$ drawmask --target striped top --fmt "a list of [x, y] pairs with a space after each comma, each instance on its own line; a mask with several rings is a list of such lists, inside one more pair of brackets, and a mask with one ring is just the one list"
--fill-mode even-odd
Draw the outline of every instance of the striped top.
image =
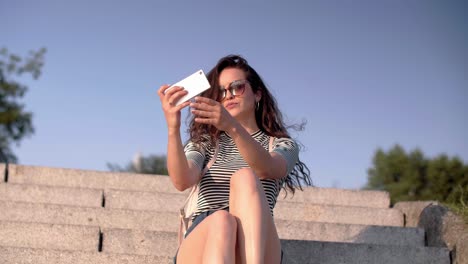
[[[199, 190], [197, 208], [193, 215], [193, 219], [198, 215], [206, 211], [226, 209], [229, 205], [230, 176], [239, 169], [249, 167], [240, 154], [232, 138], [227, 133], [221, 132], [219, 140], [219, 148], [216, 160], [207, 172], [203, 176], [199, 184]], [[202, 171], [213, 156], [215, 151], [215, 146], [208, 142], [197, 144], [189, 141], [183, 149], [188, 160], [192, 160]], [[299, 150], [295, 140], [288, 138], [274, 138], [272, 152], [276, 152], [283, 156], [287, 162], [287, 172], [286, 176], [292, 171], [298, 159], [298, 154]], [[280, 189], [286, 177], [279, 179], [261, 179], [272, 216], [273, 211]], [[250, 135], [268, 151], [270, 138], [264, 131], [259, 130]]]

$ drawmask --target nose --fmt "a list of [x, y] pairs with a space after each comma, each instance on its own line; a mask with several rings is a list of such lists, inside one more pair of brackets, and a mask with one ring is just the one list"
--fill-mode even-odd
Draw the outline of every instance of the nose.
[[232, 89], [225, 89], [225, 92], [226, 94], [224, 99], [228, 99], [229, 97], [229, 99], [234, 97], [234, 95], [232, 93]]

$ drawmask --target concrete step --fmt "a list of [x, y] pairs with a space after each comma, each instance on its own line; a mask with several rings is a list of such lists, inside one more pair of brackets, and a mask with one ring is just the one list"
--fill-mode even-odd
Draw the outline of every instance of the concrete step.
[[11, 201], [35, 203], [40, 203], [57, 204], [78, 206], [91, 207], [102, 207], [104, 191], [98, 189], [80, 188], [75, 188], [52, 186], [47, 186], [27, 184], [19, 184], [9, 183], [7, 184], [0, 184], [0, 200], [5, 201]]
[[[116, 263], [151, 263], [171, 263], [172, 257], [175, 253], [175, 236], [163, 244], [156, 244], [142, 232], [138, 234], [130, 234], [113, 230], [115, 232], [107, 232], [108, 236], [104, 236], [105, 245], [102, 253], [91, 252], [67, 251], [0, 247], [0, 263]], [[301, 241], [282, 240], [282, 244], [285, 255], [286, 263], [364, 263], [421, 263], [448, 264], [450, 259], [447, 249], [431, 248], [387, 247], [364, 245], [340, 244], [317, 242], [305, 243]], [[123, 236], [129, 236], [126, 242], [117, 240]], [[154, 256], [145, 254], [163, 254], [167, 256]], [[127, 254], [123, 252], [134, 252], [134, 254]]]
[[[188, 194], [182, 193], [152, 192], [132, 191], [108, 189], [105, 191], [106, 203], [106, 207], [113, 208], [122, 208], [138, 210], [159, 210], [172, 211], [176, 208], [180, 208], [186, 199]], [[300, 198], [296, 200], [292, 200], [290, 195], [286, 198], [278, 199], [277, 205], [286, 202], [289, 206], [290, 202], [324, 205], [333, 205], [324, 201], [318, 200], [317, 202], [313, 201], [307, 201], [305, 197], [313, 197], [313, 195], [309, 196], [306, 195], [301, 197], [302, 193], [298, 191], [295, 196]], [[313, 189], [306, 189], [310, 195], [321, 188], [315, 188]], [[330, 194], [334, 194], [333, 188], [319, 191], [317, 192], [325, 192], [331, 190]], [[369, 208], [388, 209], [388, 208], [372, 206]], [[352, 191], [344, 191], [344, 196], [347, 193], [355, 193]], [[341, 206], [350, 206], [348, 205], [340, 205]], [[338, 203], [334, 205], [339, 205], [339, 203]]]
[[177, 213], [126, 210], [85, 207], [77, 207], [60, 205], [44, 204], [37, 204], [20, 202], [0, 201], [0, 221], [10, 221], [42, 223], [91, 226], [98, 226], [104, 228], [122, 228], [142, 230], [165, 231], [177, 232], [179, 218]]
[[[279, 201], [278, 202], [275, 209], [275, 217], [279, 219], [300, 220], [306, 220], [322, 222], [375, 225], [398, 226], [403, 226], [403, 216], [401, 212], [395, 209], [389, 209], [354, 207], [332, 206]], [[13, 201], [70, 205], [88, 207], [100, 207], [104, 204], [103, 197], [103, 191], [96, 189], [33, 185], [29, 184], [9, 184], [0, 184], [0, 200], [7, 201]], [[176, 212], [185, 199], [187, 194], [174, 193], [156, 192], [125, 191], [108, 189], [104, 192], [105, 198], [105, 207], [113, 209], [145, 210], [150, 211], [163, 211]]]
[[178, 212], [187, 197], [187, 194], [181, 193], [155, 192], [130, 191], [109, 189], [105, 191], [106, 208], [119, 209], [141, 210], [154, 211], [161, 211]]
[[[0, 221], [0, 246], [37, 248], [57, 250], [86, 251], [97, 251], [99, 246], [99, 235], [101, 230], [103, 236], [102, 251], [110, 253], [149, 255], [173, 254], [177, 248], [177, 232], [167, 232], [125, 229], [105, 228], [101, 229], [97, 227], [66, 225]], [[296, 229], [296, 234], [301, 230], [308, 234], [314, 233], [319, 235], [305, 236], [301, 237], [295, 236], [295, 239], [327, 241], [345, 241], [340, 233], [332, 237], [329, 232], [326, 231], [334, 228], [333, 224], [315, 223], [295, 223], [292, 227], [290, 223], [281, 222], [277, 224], [281, 239], [287, 239], [291, 234], [291, 229]], [[404, 243], [411, 239], [406, 238], [402, 232], [403, 228], [391, 228], [390, 226], [389, 230], [371, 235], [366, 234], [352, 238], [345, 238], [348, 242], [361, 243], [396, 244], [403, 245], [411, 245], [416, 243]], [[391, 233], [390, 231], [400, 232], [400, 236]], [[290, 231], [286, 235], [281, 234]], [[384, 229], [381, 227], [375, 227], [379, 229]], [[326, 230], [318, 231], [321, 228]], [[423, 246], [423, 242], [418, 246]]]
[[[159, 212], [98, 208], [73, 207], [69, 206], [44, 204], [36, 204], [6, 201], [0, 201], [0, 221], [11, 221], [73, 225], [93, 226], [104, 228], [131, 229], [135, 230], [177, 232], [179, 218], [176, 212]], [[334, 224], [318, 222], [292, 221], [275, 219], [280, 238], [314, 240], [335, 241], [365, 243], [417, 245], [423, 245], [424, 232], [417, 228], [404, 228], [339, 224]]]
[[[160, 244], [144, 231], [114, 230], [107, 230], [104, 235], [103, 246], [103, 252], [92, 252], [53, 250], [49, 249], [37, 249], [0, 246], [0, 263], [124, 263], [156, 263], [170, 263], [177, 247], [175, 243], [175, 236], [161, 234], [159, 239], [163, 239], [166, 243]], [[365, 264], [369, 263], [396, 264], [404, 263], [423, 264], [450, 264], [449, 251], [445, 248], [387, 246], [376, 245], [310, 241], [288, 240], [281, 239], [281, 243], [285, 254], [285, 263], [334, 263]]]
[[384, 245], [374, 245], [328, 242], [291, 240], [281, 240], [282, 247], [285, 253], [286, 263], [291, 264], [301, 264], [305, 263], [312, 264], [335, 264], [339, 263], [354, 264], [404, 264], [408, 263], [415, 264], [450, 264], [450, 256], [448, 248], [422, 247], [394, 246]]
[[[360, 245], [341, 243], [319, 242], [307, 242], [282, 240], [282, 246], [285, 252], [285, 264], [334, 264], [338, 263], [355, 264], [400, 264], [404, 263], [421, 264], [450, 264], [450, 259], [448, 250], [443, 248], [420, 248], [377, 246]], [[63, 264], [67, 263], [108, 264], [126, 264], [130, 263], [135, 264], [165, 264], [172, 263], [173, 254], [166, 256], [136, 255], [128, 254], [120, 254], [101, 252], [63, 251], [25, 248], [5, 247], [0, 247], [0, 263], [11, 264]]]
[[361, 207], [339, 206], [309, 204], [288, 202], [277, 203], [274, 210], [275, 218], [280, 219], [321, 222], [351, 224], [369, 225], [388, 226], [404, 226], [404, 217], [401, 211], [394, 209], [386, 209]]
[[0, 221], [0, 246], [17, 247], [40, 248], [62, 250], [96, 251], [98, 250], [99, 240], [99, 227], [85, 226], [60, 225], [56, 224], [45, 224], [21, 222]]
[[[281, 242], [285, 253], [290, 263], [435, 263], [439, 264], [446, 263], [450, 260], [448, 250], [444, 249], [436, 248], [401, 246], [385, 245], [387, 246], [378, 245], [343, 243], [338, 243], [311, 241], [288, 240], [282, 239]], [[103, 253], [114, 254], [157, 255], [165, 255], [172, 258], [177, 249], [177, 238], [176, 233], [118, 229], [103, 229]]]
[[[274, 210], [275, 217], [279, 219], [298, 220], [321, 222], [373, 225], [394, 226], [403, 226], [404, 222], [403, 215], [399, 210], [392, 209], [340, 206], [292, 202], [278, 201]], [[107, 190], [105, 194], [106, 198], [106, 208], [118, 208], [136, 210], [141, 210], [172, 211], [176, 208], [180, 208], [184, 201], [187, 195], [169, 193], [133, 192], [117, 190]]]
[[172, 257], [168, 256], [148, 256], [124, 254], [110, 254], [102, 252], [67, 251], [59, 250], [34, 249], [30, 248], [12, 247], [0, 247], [0, 263], [5, 264], [67, 264], [71, 263], [78, 264], [154, 264], [165, 264], [172, 263]]
[[145, 255], [161, 255], [174, 256], [178, 247], [178, 240], [176, 232], [147, 231], [143, 230], [119, 229], [103, 229], [103, 244], [102, 251], [108, 253], [128, 254]]
[[[6, 183], [8, 184], [0, 184], [0, 200], [7, 201], [13, 201], [37, 203], [59, 204], [88, 207], [102, 207], [105, 201], [106, 207], [140, 210], [154, 210], [173, 211], [180, 207], [187, 197], [187, 193], [155, 192], [129, 191], [109, 189], [106, 190], [77, 187], [69, 187], [29, 184]], [[287, 198], [283, 200], [279, 199], [278, 203], [285, 201], [290, 201], [291, 199]], [[296, 195], [301, 194], [297, 191]], [[298, 199], [293, 202], [299, 202]], [[302, 201], [303, 204], [308, 201]]]
[[[403, 214], [399, 210], [393, 209], [340, 206], [313, 204], [309, 203], [287, 202], [279, 200], [276, 205], [274, 211], [276, 219], [301, 220], [321, 222], [340, 223], [391, 226], [403, 226], [404, 222]], [[172, 211], [176, 208], [180, 208], [180, 206], [185, 201], [186, 195], [184, 194], [141, 192], [137, 192], [117, 190], [108, 190], [105, 192], [106, 200], [106, 207], [136, 210], [143, 210]]]
[[[0, 201], [0, 220], [13, 221], [65, 224], [78, 225], [87, 225], [116, 228], [124, 228], [144, 230], [165, 231], [176, 231], [179, 218], [178, 213], [173, 212], [137, 210], [106, 208], [76, 207], [72, 206], [45, 204], [39, 204], [5, 201]], [[335, 223], [368, 225], [395, 226], [395, 212], [399, 213], [398, 211], [390, 209], [363, 208], [357, 207], [353, 208], [333, 206], [313, 205], [303, 205], [306, 212], [299, 213], [306, 216], [301, 218], [288, 215], [289, 207], [284, 207], [287, 209], [275, 208], [275, 220], [288, 220], [322, 222]]]
[[[293, 202], [278, 201], [274, 210], [275, 217], [280, 219], [299, 220], [322, 222], [339, 223], [394, 226], [403, 226], [404, 222], [403, 215], [399, 210], [393, 209], [358, 207], [340, 206]], [[174, 211], [174, 208], [180, 208], [186, 198], [186, 194], [163, 193], [141, 192], [137, 192], [117, 190], [107, 190], [105, 193], [107, 208], [118, 208], [136, 210]]]
[[303, 187], [303, 191], [298, 189], [294, 194], [285, 192], [284, 189], [279, 193], [278, 201], [297, 202], [301, 202], [317, 204], [349, 206], [356, 206], [376, 208], [390, 208], [390, 197], [388, 192], [381, 191], [359, 190], [341, 189], [333, 188]]
[[[70, 169], [19, 165], [10, 165], [9, 172], [9, 183], [31, 184], [44, 185], [101, 189], [111, 189], [133, 191], [164, 192], [175, 193], [179, 193], [173, 186], [170, 180], [167, 176], [148, 175], [144, 174], [120, 173]], [[312, 202], [316, 204], [321, 204], [351, 206], [357, 206], [383, 208], [388, 208], [390, 204], [389, 194], [387, 192], [377, 191], [345, 190], [341, 189], [327, 188], [305, 187], [303, 191], [297, 190], [293, 196], [290, 192], [286, 197], [284, 190], [279, 195], [278, 199], [290, 202]], [[134, 180], [137, 176], [138, 180]]]
[[[173, 232], [164, 232], [126, 229], [103, 229], [103, 252], [111, 253], [151, 255], [156, 254], [166, 254], [170, 255], [175, 253], [177, 249], [177, 233]], [[375, 238], [370, 236], [366, 237], [351, 238], [348, 243], [355, 243], [371, 245], [369, 242], [373, 244], [376, 242], [382, 242], [382, 245], [390, 245], [392, 246], [396, 245], [412, 247], [424, 247], [424, 241], [415, 245], [410, 245], [414, 243], [402, 243], [402, 240], [408, 239], [401, 237], [399, 238], [395, 235], [387, 233], [385, 234], [374, 234]], [[385, 235], [388, 235], [390, 241], [385, 241]], [[321, 237], [318, 237], [314, 240], [322, 241]], [[283, 237], [280, 233], [280, 238], [283, 240], [288, 240]], [[310, 231], [308, 230], [304, 232], [314, 232], [315, 230]], [[311, 239], [311, 237], [307, 237], [304, 239]], [[399, 239], [402, 239], [399, 241], [394, 241]], [[326, 239], [330, 239], [328, 236]], [[394, 242], [394, 245], [390, 243]]]
[[416, 228], [384, 226], [359, 225], [330, 223], [300, 221], [280, 220], [276, 219], [275, 224], [279, 235], [281, 239], [309, 240], [333, 242], [361, 243], [368, 244], [390, 245], [409, 246], [417, 247], [418, 246], [425, 246], [425, 231], [421, 228]]
[[29, 184], [70, 187], [88, 188], [97, 189], [112, 189], [133, 190], [144, 191], [167, 192], [178, 192], [168, 180], [167, 176], [155, 177], [156, 175], [139, 174], [114, 172], [108, 172], [88, 170], [83, 170], [60, 168], [34, 166], [16, 165], [9, 164], [9, 178], [8, 183]]
[[0, 183], [5, 182], [6, 165], [5, 163], [4, 163], [0, 163]]

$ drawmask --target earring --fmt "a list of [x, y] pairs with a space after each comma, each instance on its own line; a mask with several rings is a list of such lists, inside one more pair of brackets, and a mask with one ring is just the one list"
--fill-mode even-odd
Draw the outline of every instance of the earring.
[[256, 110], [260, 109], [259, 108], [259, 101], [257, 101], [256, 104]]

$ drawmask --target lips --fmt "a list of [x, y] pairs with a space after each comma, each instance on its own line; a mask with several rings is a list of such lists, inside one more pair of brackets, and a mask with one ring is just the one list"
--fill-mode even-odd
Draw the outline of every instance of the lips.
[[228, 109], [235, 107], [237, 104], [237, 103], [232, 102], [227, 104], [226, 104], [225, 108]]

